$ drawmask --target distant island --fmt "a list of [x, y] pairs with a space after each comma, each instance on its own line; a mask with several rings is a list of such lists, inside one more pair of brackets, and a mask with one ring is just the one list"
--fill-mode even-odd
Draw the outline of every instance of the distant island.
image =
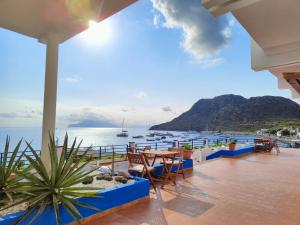
[[111, 122], [110, 121], [102, 120], [91, 120], [85, 119], [87, 120], [81, 120], [80, 122], [73, 124], [71, 124], [67, 127], [75, 128], [73, 127], [78, 127], [83, 128], [81, 127], [94, 128], [116, 128], [117, 126]]
[[283, 97], [269, 96], [245, 98], [237, 95], [224, 95], [209, 99], [201, 99], [193, 105], [191, 109], [171, 121], [157, 125], [152, 126], [149, 130], [163, 130], [186, 131], [190, 130], [199, 131], [228, 131], [251, 132], [264, 128], [277, 130], [286, 127], [300, 127], [300, 105], [289, 99]]

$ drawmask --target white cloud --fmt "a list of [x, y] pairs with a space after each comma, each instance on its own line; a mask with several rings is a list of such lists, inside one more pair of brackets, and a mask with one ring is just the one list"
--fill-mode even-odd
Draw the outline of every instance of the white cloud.
[[166, 107], [162, 107], [162, 110], [165, 112], [173, 112], [172, 108], [169, 106], [164, 106]]
[[[212, 60], [217, 56], [221, 49], [227, 46], [231, 35], [230, 27], [232, 26], [233, 22], [229, 20], [227, 16], [215, 17], [210, 14], [201, 4], [201, 0], [152, 0], [153, 7], [162, 14], [165, 20], [163, 26], [172, 29], [181, 29], [183, 32], [183, 39], [181, 45], [185, 51], [191, 55], [196, 63], [204, 64]], [[159, 21], [154, 18], [155, 23]]]
[[142, 91], [141, 91], [137, 93], [136, 96], [137, 98], [142, 99], [148, 96], [148, 94], [146, 92]]
[[120, 110], [123, 112], [128, 112], [133, 111], [136, 109], [133, 107], [124, 107]]
[[[167, 113], [162, 110], [162, 106], [150, 104], [144, 105], [105, 105], [97, 106], [78, 101], [77, 101], [73, 103], [68, 102], [58, 102], [57, 107], [57, 115], [56, 124], [58, 128], [66, 127], [70, 124], [78, 123], [83, 120], [107, 121], [118, 126], [121, 126], [123, 118], [125, 118], [127, 127], [135, 127], [148, 126], [168, 121], [174, 118], [176, 111], [176, 115], [188, 110], [181, 105], [169, 107], [174, 111], [171, 113]], [[28, 100], [23, 100], [0, 98], [0, 105], [4, 105], [7, 107], [0, 108], [0, 124], [4, 127], [41, 127], [42, 123], [42, 111], [43, 107], [42, 100], [38, 101]]]
[[8, 112], [10, 113], [7, 112], [5, 113], [0, 113], [0, 118], [6, 118], [4, 119], [11, 118], [18, 118], [19, 116], [19, 115], [13, 112]]
[[75, 77], [67, 77], [63, 78], [63, 81], [69, 83], [77, 83], [81, 81], [82, 79], [78, 77], [74, 76]]
[[198, 63], [202, 64], [203, 68], [209, 68], [219, 65], [223, 64], [226, 61], [224, 60], [226, 59], [222, 58], [214, 57], [216, 58], [212, 58], [198, 61], [200, 60], [196, 59], [194, 59], [190, 60], [190, 63], [193, 64], [200, 64]]
[[157, 29], [159, 27], [161, 23], [161, 19], [159, 14], [154, 14], [153, 17], [153, 24]]
[[[161, 106], [155, 105], [140, 106], [124, 105], [110, 105], [96, 106], [90, 107], [79, 103], [76, 105], [72, 105], [60, 104], [58, 108], [57, 123], [59, 127], [63, 127], [86, 119], [93, 120], [102, 120], [108, 121], [119, 126], [121, 126], [124, 117], [127, 128], [128, 127], [134, 127], [147, 126], [164, 122], [168, 121], [174, 118], [175, 112], [180, 113], [184, 112], [187, 109], [180, 106], [172, 106], [172, 110], [173, 112], [169, 113], [164, 112]], [[125, 109], [126, 113], [121, 109]]]
[[41, 126], [42, 122], [42, 110], [43, 106], [41, 102], [37, 100], [12, 99], [8, 98], [0, 98], [0, 105], [6, 106], [1, 108], [0, 109], [0, 123], [2, 127], [34, 127]]

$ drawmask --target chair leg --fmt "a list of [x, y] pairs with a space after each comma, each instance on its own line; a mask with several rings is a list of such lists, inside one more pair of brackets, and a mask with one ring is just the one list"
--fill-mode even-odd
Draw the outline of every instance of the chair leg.
[[280, 152], [280, 150], [277, 144], [276, 144], [275, 148], [276, 147], [277, 154], [281, 153]]
[[183, 162], [181, 165], [182, 176], [183, 174], [183, 179], [185, 179], [185, 173], [183, 165]]
[[150, 172], [148, 171], [147, 170], [147, 174], [149, 178], [150, 183], [154, 189], [156, 193], [156, 187], [152, 178], [152, 176]]

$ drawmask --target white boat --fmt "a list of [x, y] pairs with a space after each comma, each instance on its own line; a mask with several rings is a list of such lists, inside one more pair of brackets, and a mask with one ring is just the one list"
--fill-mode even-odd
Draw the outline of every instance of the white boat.
[[122, 131], [122, 132], [116, 135], [118, 137], [128, 137], [128, 131]]
[[128, 131], [126, 130], [124, 130], [124, 118], [122, 124], [122, 129], [121, 133], [119, 133], [115, 136], [120, 137], [128, 137]]

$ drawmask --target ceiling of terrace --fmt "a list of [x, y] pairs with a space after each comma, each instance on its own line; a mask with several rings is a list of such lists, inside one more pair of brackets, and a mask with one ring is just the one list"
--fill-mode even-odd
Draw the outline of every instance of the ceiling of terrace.
[[276, 54], [288, 51], [292, 51], [296, 49], [300, 49], [300, 11], [299, 0], [261, 0], [253, 4], [233, 11], [234, 15], [250, 34], [255, 41], [263, 48], [266, 54]]
[[49, 35], [54, 36], [60, 43], [87, 29], [89, 20], [93, 20], [99, 22], [111, 16], [137, 0], [79, 0], [81, 1], [73, 0], [0, 0], [0, 27], [2, 27], [37, 39], [42, 42], [45, 42]]

